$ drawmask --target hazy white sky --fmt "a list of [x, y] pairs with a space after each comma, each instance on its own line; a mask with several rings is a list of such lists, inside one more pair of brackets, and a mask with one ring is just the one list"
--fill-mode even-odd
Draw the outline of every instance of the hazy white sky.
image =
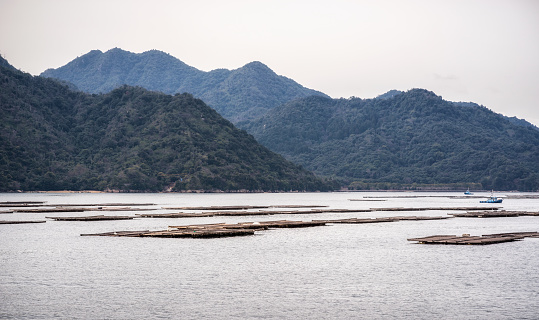
[[254, 60], [263, 62], [280, 75], [288, 77], [307, 87], [321, 91], [335, 98], [354, 96], [369, 99], [392, 89], [426, 88], [451, 101], [472, 101], [509, 116], [518, 116], [539, 126], [539, 0], [333, 0], [329, 1], [307, 0], [199, 0], [195, 1], [135, 0], [0, 0], [0, 52], [12, 65], [36, 76], [48, 68], [57, 68], [94, 49], [105, 51], [115, 47], [138, 53], [153, 49], [164, 51], [198, 69], [208, 71], [218, 68], [236, 69]]

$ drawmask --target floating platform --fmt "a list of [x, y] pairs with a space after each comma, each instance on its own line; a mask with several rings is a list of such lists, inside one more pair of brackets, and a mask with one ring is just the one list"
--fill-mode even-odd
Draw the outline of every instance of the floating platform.
[[254, 216], [277, 215], [293, 215], [308, 214], [331, 213], [346, 213], [371, 212], [371, 210], [359, 209], [314, 209], [310, 210], [284, 210], [272, 211], [268, 210], [258, 211], [220, 211], [196, 213], [185, 212], [173, 213], [164, 213], [166, 214], [158, 213], [154, 214], [150, 213], [144, 214], [138, 214], [138, 216], [148, 218], [182, 218], [203, 217], [226, 216]]
[[111, 216], [99, 215], [94, 215], [96, 216], [73, 217], [46, 217], [44, 218], [51, 219], [58, 221], [94, 221], [115, 220], [127, 220], [134, 219], [134, 216]]
[[270, 207], [268, 206], [254, 206], [246, 205], [244, 206], [240, 205], [236, 205], [234, 206], [211, 206], [189, 207], [162, 207], [162, 209], [173, 210], [240, 210], [259, 209], [265, 209]]
[[511, 233], [505, 233], [493, 234], [483, 235], [486, 236], [491, 236], [495, 237], [504, 236], [518, 236], [534, 238], [539, 238], [539, 232], [515, 232]]
[[152, 206], [156, 205], [152, 203], [98, 203], [94, 204], [90, 203], [84, 204], [47, 204], [44, 202], [33, 202], [4, 202], [0, 203], [0, 207], [123, 207]]
[[455, 217], [467, 217], [480, 218], [503, 217], [507, 217], [530, 216], [539, 216], [539, 212], [516, 211], [509, 211], [501, 210], [499, 211], [484, 211], [460, 213], [451, 213], [449, 214]]
[[40, 220], [36, 221], [32, 220], [33, 221], [23, 220], [18, 220], [20, 221], [14, 220], [10, 220], [8, 221], [4, 220], [0, 220], [0, 224], [22, 224], [39, 223], [43, 223], [47, 222], [44, 220]]
[[398, 216], [396, 217], [372, 218], [359, 219], [359, 218], [340, 219], [334, 220], [314, 220], [317, 221], [322, 221], [328, 223], [356, 224], [371, 223], [394, 222], [410, 220], [414, 221], [423, 220], [439, 220], [453, 218], [449, 216], [437, 216], [433, 217], [423, 216]]
[[539, 199], [539, 195], [538, 194], [520, 195], [512, 195], [510, 194], [503, 197], [506, 199]]
[[442, 220], [452, 218], [451, 216], [398, 216], [394, 217], [391, 217], [389, 218], [398, 221], [402, 221], [409, 220], [413, 221], [426, 220]]
[[344, 224], [360, 224], [373, 223], [392, 222], [399, 221], [389, 218], [367, 218], [363, 219], [355, 218], [350, 218], [348, 219], [327, 220], [315, 220], [318, 221], [322, 221], [327, 223]]
[[234, 224], [213, 224], [199, 225], [177, 226], [170, 226], [167, 230], [155, 231], [123, 231], [94, 234], [81, 234], [81, 236], [105, 236], [128, 237], [155, 237], [178, 238], [213, 238], [239, 236], [254, 235], [256, 231], [266, 230], [270, 228], [299, 228], [319, 226], [325, 225], [325, 222], [310, 221], [311, 222], [281, 220], [279, 221], [249, 222]]
[[468, 234], [463, 234], [462, 236], [450, 235], [437, 235], [425, 237], [406, 239], [409, 241], [416, 241], [421, 244], [441, 244], [464, 245], [483, 245], [492, 244], [515, 241], [528, 237], [539, 237], [539, 232], [516, 232], [514, 233], [505, 233], [488, 235], [478, 236], [471, 236]]
[[[370, 198], [379, 199], [402, 198], [439, 198], [460, 199], [481, 198], [485, 198], [485, 196], [477, 195], [458, 195], [454, 196], [450, 195], [399, 195], [397, 196], [363, 196], [364, 199]], [[539, 195], [534, 194], [530, 195], [516, 195], [508, 194], [503, 196], [504, 199], [539, 199]], [[348, 200], [354, 201], [354, 199], [350, 199]]]
[[189, 230], [167, 231], [160, 231], [152, 232], [141, 235], [141, 237], [154, 237], [177, 238], [211, 238], [230, 237], [241, 236], [254, 235], [256, 230], [248, 229], [226, 229], [211, 229]]
[[326, 225], [326, 222], [322, 221], [299, 221], [281, 220], [276, 221], [271, 221], [249, 222], [242, 222], [234, 224], [224, 224], [226, 223], [214, 224], [191, 225], [185, 226], [169, 226], [167, 230], [180, 230], [193, 229], [197, 230], [202, 229], [253, 229], [256, 231], [262, 230], [266, 230], [272, 228], [300, 228], [322, 226]]
[[274, 228], [300, 228], [324, 226], [330, 223], [349, 223], [353, 224], [391, 222], [406, 220], [431, 220], [446, 219], [451, 217], [391, 217], [387, 218], [361, 219], [354, 218], [350, 219], [324, 220], [302, 221], [279, 220], [275, 221], [243, 222], [232, 224], [223, 223], [174, 226], [169, 226], [167, 230], [153, 231], [143, 230], [145, 231], [121, 231], [92, 234], [81, 234], [81, 236], [105, 236], [128, 237], [157, 237], [180, 238], [212, 238], [251, 235], [258, 231], [266, 230]]
[[416, 208], [418, 207], [412, 208], [399, 207], [389, 208], [371, 208], [370, 211], [446, 211], [444, 210], [451, 211], [477, 211], [475, 210], [489, 211], [498, 210], [502, 207], [493, 207], [490, 206], [486, 207], [422, 207]]
[[173, 213], [158, 214], [160, 213], [152, 214], [151, 213], [145, 214], [137, 214], [138, 216], [146, 218], [184, 218], [203, 217], [226, 216], [240, 216], [263, 215], [270, 215], [271, 213], [266, 211], [264, 212], [258, 211], [254, 212], [244, 211], [219, 211], [215, 212], [190, 213], [187, 212]]
[[22, 213], [51, 213], [74, 212], [101, 211], [147, 211], [158, 210], [155, 208], [140, 208], [124, 207], [108, 206], [86, 207], [74, 207], [70, 206], [66, 207], [59, 206], [52, 208], [35, 208], [15, 209], [12, 211]]
[[85, 210], [86, 209], [82, 208], [62, 207], [58, 207], [54, 208], [39, 208], [19, 209], [15, 209], [14, 212], [21, 213], [50, 213], [71, 212], [84, 212]]
[[125, 237], [139, 237], [141, 233], [142, 234], [152, 232], [148, 230], [143, 230], [141, 231], [117, 231], [101, 233], [93, 234], [81, 234], [81, 236], [106, 236]]
[[[484, 208], [480, 207], [450, 207], [434, 208], [430, 207], [428, 208], [382, 208], [360, 209], [322, 209], [300, 210], [281, 210], [237, 211], [219, 211], [195, 213], [186, 212], [172, 213], [152, 213], [138, 214], [138, 216], [146, 218], [184, 218], [203, 217], [226, 216], [252, 216], [275, 215], [294, 215], [311, 214], [334, 213], [362, 213], [384, 211], [424, 211], [463, 210], [496, 210], [499, 208], [493, 207], [488, 207]], [[409, 217], [399, 217], [402, 219], [412, 219]], [[420, 217], [416, 217], [415, 221], [423, 218]]]
[[37, 201], [2, 201], [4, 202], [0, 202], [0, 207], [9, 207], [28, 206], [34, 206], [43, 205], [44, 203], [45, 202]]
[[265, 206], [237, 205], [231, 206], [210, 206], [188, 207], [162, 207], [162, 209], [171, 210], [199, 210], [203, 211], [208, 210], [213, 210], [217, 211], [224, 210], [247, 210], [258, 209], [281, 208], [315, 208], [328, 207], [321, 205], [277, 205]]
[[[258, 225], [269, 228], [298, 228], [311, 227], [322, 226], [326, 225], [326, 222], [320, 221], [296, 221], [284, 220], [281, 220], [277, 221], [263, 221], [250, 224], [256, 226]], [[243, 223], [243, 225], [248, 224], [250, 223]]]

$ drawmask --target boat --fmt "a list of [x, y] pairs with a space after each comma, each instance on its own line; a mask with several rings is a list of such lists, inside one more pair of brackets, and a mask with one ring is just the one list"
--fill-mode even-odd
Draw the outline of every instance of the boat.
[[465, 195], [473, 195], [472, 191], [471, 193], [468, 187], [467, 191], [464, 192]]
[[503, 199], [501, 198], [495, 197], [493, 194], [493, 192], [491, 192], [491, 197], [490, 195], [489, 199], [480, 201], [480, 203], [502, 203]]

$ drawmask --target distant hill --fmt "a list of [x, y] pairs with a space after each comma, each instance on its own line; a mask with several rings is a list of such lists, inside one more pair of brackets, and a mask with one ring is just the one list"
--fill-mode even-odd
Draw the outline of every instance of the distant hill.
[[149, 91], [139, 87], [123, 86], [106, 94], [94, 95], [73, 91], [56, 80], [32, 76], [10, 68], [0, 67], [0, 172], [0, 191], [27, 190], [81, 190], [86, 189], [136, 191], [184, 191], [189, 190], [222, 191], [328, 190], [333, 186], [318, 179], [311, 173], [295, 165], [257, 143], [253, 137], [235, 127], [203, 102], [189, 94], [168, 95]]
[[411, 187], [418, 184], [441, 185], [472, 185], [478, 188], [505, 190], [539, 190], [539, 131], [527, 126], [516, 125], [503, 116], [479, 106], [469, 107], [446, 101], [433, 93], [422, 89], [415, 89], [410, 91], [376, 99], [332, 99], [321, 97], [311, 97], [293, 101], [273, 109], [258, 120], [238, 124], [256, 137], [258, 141], [289, 159], [321, 175], [344, 179], [353, 187], [360, 188], [383, 187], [388, 188]]
[[226, 118], [233, 122], [257, 118], [276, 106], [294, 99], [315, 95], [328, 97], [320, 92], [306, 88], [286, 77], [277, 75], [269, 68], [260, 62], [252, 62], [238, 69], [233, 70], [219, 69], [208, 72], [202, 71], [187, 65], [173, 56], [157, 50], [153, 50], [138, 54], [115, 48], [104, 53], [98, 50], [94, 50], [57, 69], [47, 69], [41, 76], [55, 78], [70, 82], [77, 86], [82, 91], [90, 93], [106, 93], [125, 84], [133, 86], [138, 86], [151, 90], [171, 94], [188, 92], [204, 101]]

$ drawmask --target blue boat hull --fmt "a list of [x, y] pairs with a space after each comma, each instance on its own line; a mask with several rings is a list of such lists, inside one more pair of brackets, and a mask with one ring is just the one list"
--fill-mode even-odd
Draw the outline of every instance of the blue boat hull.
[[480, 201], [480, 203], [502, 203], [503, 199], [495, 199], [497, 200], [492, 200]]

